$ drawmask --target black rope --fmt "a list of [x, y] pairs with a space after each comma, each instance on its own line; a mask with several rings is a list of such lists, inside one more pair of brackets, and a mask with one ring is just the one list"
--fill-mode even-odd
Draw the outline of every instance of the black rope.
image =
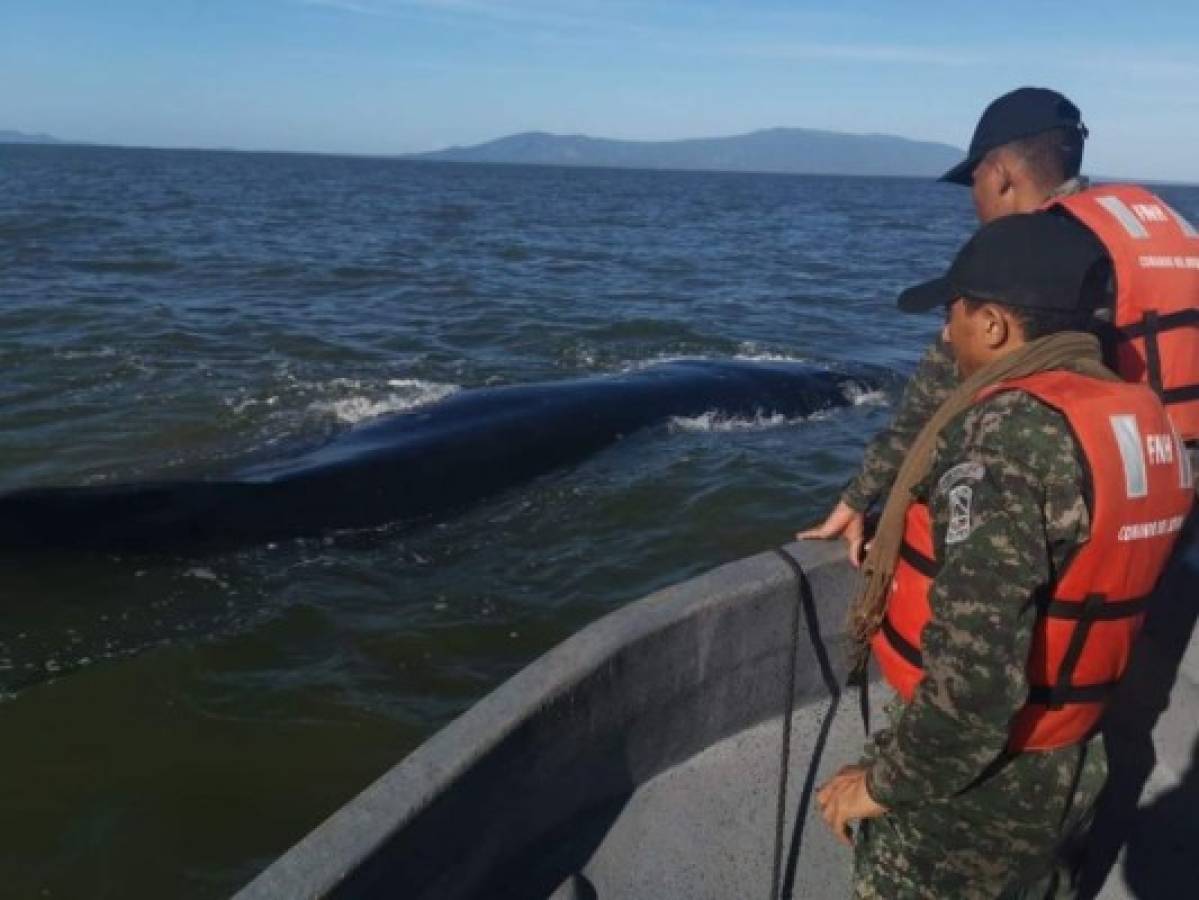
[[867, 670], [867, 664], [864, 664], [858, 672], [852, 675], [848, 685], [858, 687], [859, 711], [864, 736], [869, 737], [871, 733], [870, 718], [869, 683], [869, 674]]
[[[801, 566], [790, 554], [778, 548], [776, 552], [796, 575], [797, 599], [792, 637], [791, 669], [785, 714], [782, 757], [780, 771], [779, 799], [776, 823], [776, 838], [771, 900], [781, 900], [792, 893], [802, 838], [802, 832], [814, 792], [819, 766], [841, 698], [841, 690], [819, 629], [819, 621], [810, 584]], [[794, 834], [788, 858], [785, 876], [780, 884], [781, 853], [785, 827], [786, 801], [785, 796], [789, 767], [791, 721], [794, 705], [794, 688], [799, 632], [799, 616], [801, 609], [807, 626], [809, 640], [831, 700], [810, 759], [795, 819]]]
[[791, 638], [784, 710], [779, 779], [779, 787], [777, 793], [776, 826], [770, 900], [781, 900], [781, 881], [783, 845], [785, 834], [786, 804], [786, 791], [789, 774], [790, 743], [792, 720], [794, 707], [800, 620], [800, 611], [803, 600], [803, 586], [806, 582], [806, 577], [798, 563], [785, 551], [776, 548], [777, 553], [797, 575], [797, 596], [792, 608]]

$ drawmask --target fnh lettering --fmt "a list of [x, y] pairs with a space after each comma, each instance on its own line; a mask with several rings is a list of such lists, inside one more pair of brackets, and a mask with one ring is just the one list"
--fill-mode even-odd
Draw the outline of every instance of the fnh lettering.
[[1170, 464], [1174, 463], [1174, 455], [1175, 443], [1172, 435], [1162, 434], [1150, 434], [1145, 437], [1145, 441], [1148, 460], [1151, 465]]
[[1141, 221], [1158, 223], [1168, 221], [1166, 212], [1157, 204], [1148, 204], [1140, 203], [1131, 205], [1134, 213]]

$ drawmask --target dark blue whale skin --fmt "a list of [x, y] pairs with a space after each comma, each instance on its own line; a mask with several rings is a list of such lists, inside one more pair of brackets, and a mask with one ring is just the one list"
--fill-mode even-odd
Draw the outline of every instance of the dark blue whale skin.
[[886, 376], [877, 371], [848, 375], [794, 363], [693, 360], [658, 364], [633, 373], [525, 385], [465, 390], [421, 410], [396, 415], [348, 431], [323, 446], [288, 460], [242, 469], [223, 479], [27, 489], [0, 496], [0, 550], [83, 550], [159, 552], [234, 546], [443, 515], [550, 471], [581, 460], [627, 435], [675, 416], [696, 416], [712, 410], [728, 416], [781, 415], [792, 417], [847, 404], [846, 387], [877, 388]]

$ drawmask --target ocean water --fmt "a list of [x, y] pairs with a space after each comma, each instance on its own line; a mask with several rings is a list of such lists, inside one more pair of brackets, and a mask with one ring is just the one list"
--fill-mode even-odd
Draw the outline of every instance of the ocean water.
[[[729, 417], [716, 410], [646, 429], [587, 459], [437, 521], [307, 538], [206, 555], [141, 557], [104, 554], [8, 556], [0, 568], [0, 727], [6, 744], [0, 774], [0, 883], [9, 897], [224, 897], [445, 722], [525, 663], [589, 621], [654, 589], [784, 541], [831, 505], [870, 435], [888, 420], [898, 384], [938, 326], [936, 316], [901, 317], [892, 306], [901, 287], [939, 272], [974, 225], [967, 193], [918, 180], [678, 173], [432, 164], [379, 159], [59, 147], [0, 147], [0, 490], [206, 476], [317, 445], [366, 421], [424, 408], [465, 389], [627, 372], [677, 358], [788, 360], [841, 369], [870, 364], [895, 373], [880, 389], [855, 393], [844, 407], [804, 417]], [[1160, 189], [1182, 213], [1199, 218], [1199, 189]]]

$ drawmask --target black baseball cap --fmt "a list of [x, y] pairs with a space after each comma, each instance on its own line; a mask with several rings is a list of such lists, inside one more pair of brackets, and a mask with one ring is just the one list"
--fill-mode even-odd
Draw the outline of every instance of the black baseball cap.
[[1080, 109], [1063, 95], [1046, 88], [1022, 87], [997, 98], [985, 109], [975, 129], [966, 159], [942, 175], [938, 180], [968, 186], [972, 184], [974, 169], [986, 154], [997, 147], [1059, 127], [1077, 128], [1085, 139], [1088, 131], [1082, 123]]
[[1031, 309], [1081, 310], [1097, 308], [1106, 300], [1111, 261], [1102, 245], [1088, 229], [1075, 220], [1053, 210], [1004, 216], [980, 228], [958, 252], [946, 275], [905, 290], [898, 299], [898, 307], [905, 312], [921, 312], [947, 305], [960, 298]]

